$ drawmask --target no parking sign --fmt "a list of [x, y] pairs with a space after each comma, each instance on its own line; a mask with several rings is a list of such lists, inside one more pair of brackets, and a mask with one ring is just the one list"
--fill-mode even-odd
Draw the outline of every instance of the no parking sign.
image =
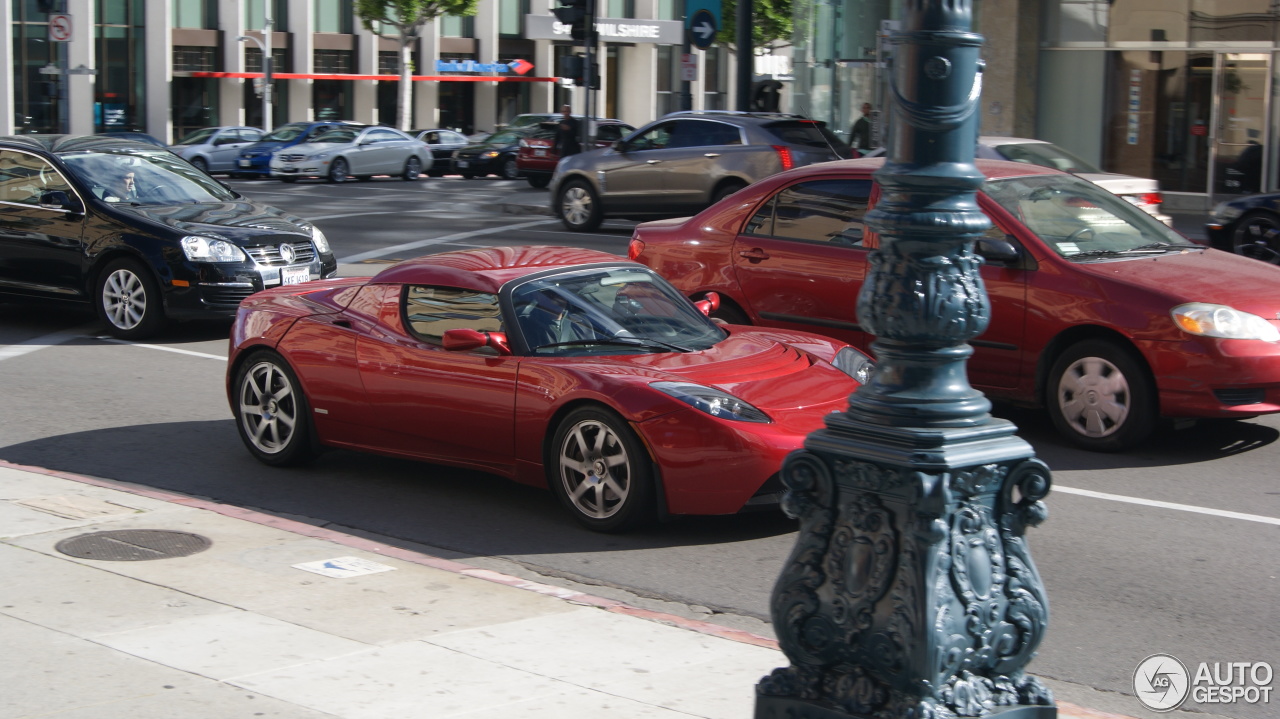
[[49, 40], [56, 42], [69, 42], [72, 37], [72, 19], [70, 15], [61, 14], [49, 15], [48, 28]]

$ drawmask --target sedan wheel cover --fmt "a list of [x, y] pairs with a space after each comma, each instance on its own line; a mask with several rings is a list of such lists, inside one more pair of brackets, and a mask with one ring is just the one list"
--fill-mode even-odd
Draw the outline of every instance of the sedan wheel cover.
[[411, 178], [415, 178], [421, 173], [421, 162], [416, 158], [410, 158], [407, 165], [406, 175]]
[[348, 168], [345, 160], [339, 159], [340, 160], [335, 160], [331, 167], [331, 173], [337, 181], [345, 180], [348, 174]]
[[631, 468], [625, 447], [611, 427], [600, 421], [588, 420], [576, 424], [563, 440], [559, 455], [560, 479], [564, 490], [575, 508], [585, 516], [596, 519], [610, 518], [624, 507], [631, 488]]
[[142, 322], [146, 314], [148, 300], [144, 286], [140, 278], [134, 272], [124, 269], [119, 269], [109, 275], [104, 284], [101, 298], [107, 319], [116, 327], [122, 330], [132, 330]]
[[1059, 382], [1057, 400], [1062, 416], [1075, 432], [1087, 437], [1096, 438], [1107, 437], [1119, 431], [1125, 424], [1130, 412], [1131, 402], [1130, 388], [1124, 375], [1113, 363], [1098, 357], [1084, 357], [1073, 362], [1065, 371]]
[[259, 450], [267, 454], [275, 454], [285, 449], [293, 436], [298, 418], [298, 407], [292, 382], [274, 362], [258, 362], [245, 374], [239, 393], [239, 412], [242, 425], [250, 442]]
[[592, 199], [590, 193], [584, 188], [576, 186], [568, 189], [564, 192], [561, 203], [563, 216], [573, 225], [580, 225], [586, 223], [591, 215], [592, 207]]

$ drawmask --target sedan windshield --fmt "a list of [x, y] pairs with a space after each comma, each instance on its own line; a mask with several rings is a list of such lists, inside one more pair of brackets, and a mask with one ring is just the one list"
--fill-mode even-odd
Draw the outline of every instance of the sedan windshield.
[[217, 130], [216, 128], [204, 128], [189, 134], [174, 144], [177, 145], [194, 145], [203, 144], [215, 134]]
[[521, 133], [506, 131], [496, 133], [487, 138], [483, 142], [487, 145], [508, 145], [516, 143], [526, 133]]
[[524, 282], [512, 291], [511, 298], [518, 326], [526, 344], [534, 355], [634, 354], [699, 351], [708, 349], [727, 336], [720, 328], [668, 283], [649, 270], [636, 267], [611, 267], [569, 271]]
[[123, 149], [65, 153], [60, 158], [73, 175], [96, 197], [107, 202], [140, 205], [224, 202], [236, 199], [237, 195], [206, 174], [198, 170], [184, 160], [167, 151]]
[[1072, 173], [1101, 173], [1102, 171], [1086, 161], [1051, 143], [1009, 143], [993, 146], [998, 153], [1009, 160], [1028, 163]]
[[356, 130], [346, 128], [328, 131], [314, 138], [309, 142], [318, 143], [330, 143], [341, 144], [354, 142], [358, 133]]
[[1200, 248], [1144, 211], [1121, 198], [1091, 183], [1071, 176], [1054, 174], [989, 180], [983, 191], [1044, 241], [1047, 246], [1065, 258], [1092, 259], [1138, 256], [1172, 250]]

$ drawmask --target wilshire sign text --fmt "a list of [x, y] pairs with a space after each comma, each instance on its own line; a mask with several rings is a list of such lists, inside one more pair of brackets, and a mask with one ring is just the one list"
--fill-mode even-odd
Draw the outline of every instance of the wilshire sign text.
[[[681, 44], [683, 40], [683, 24], [678, 21], [598, 18], [595, 27], [602, 41], [627, 42], [637, 42], [661, 44]], [[559, 22], [553, 15], [525, 15], [526, 38], [535, 39], [567, 39], [570, 35], [570, 26]]]

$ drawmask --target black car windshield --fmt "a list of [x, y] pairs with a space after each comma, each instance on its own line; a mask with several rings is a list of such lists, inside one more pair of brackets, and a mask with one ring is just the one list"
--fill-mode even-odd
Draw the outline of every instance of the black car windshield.
[[64, 153], [59, 157], [72, 174], [97, 198], [112, 203], [137, 204], [173, 204], [223, 202], [237, 199], [237, 195], [209, 176], [168, 151], [154, 150], [119, 149]]
[[312, 143], [332, 143], [341, 144], [354, 142], [358, 134], [357, 130], [345, 128], [338, 129], [327, 131], [311, 140]]
[[508, 145], [516, 143], [520, 138], [524, 137], [527, 133], [520, 133], [508, 131], [503, 131], [494, 134], [484, 140], [482, 144], [491, 145]]
[[262, 138], [263, 141], [274, 142], [288, 142], [300, 136], [305, 132], [307, 125], [303, 124], [287, 124], [274, 130]]
[[573, 270], [524, 282], [512, 290], [511, 299], [519, 329], [531, 354], [543, 356], [567, 356], [681, 352], [706, 350], [725, 338], [726, 333], [662, 278], [645, 268], [623, 266]]
[[217, 132], [216, 128], [204, 128], [189, 134], [174, 144], [177, 145], [194, 145], [203, 144]]
[[993, 146], [997, 153], [1009, 160], [1037, 165], [1072, 173], [1101, 173], [1102, 171], [1086, 161], [1051, 143], [1010, 143]]
[[1138, 207], [1096, 185], [1070, 175], [1040, 175], [988, 180], [983, 191], [1045, 242], [1047, 246], [1063, 257], [1082, 259], [1108, 259], [1120, 257], [1135, 257], [1177, 249], [1200, 248]]

